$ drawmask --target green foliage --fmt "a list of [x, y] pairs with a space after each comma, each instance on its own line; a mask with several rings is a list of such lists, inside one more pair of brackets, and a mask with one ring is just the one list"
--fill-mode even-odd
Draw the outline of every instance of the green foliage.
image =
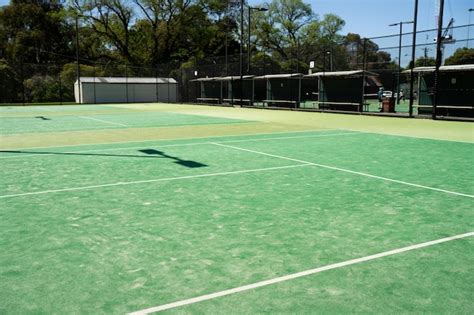
[[[62, 90], [62, 98], [65, 100], [74, 100], [74, 84], [77, 79], [77, 67], [76, 63], [68, 63], [63, 66], [60, 73], [60, 77]], [[103, 67], [96, 67], [85, 65], [80, 65], [81, 76], [84, 77], [103, 76], [105, 71]], [[51, 81], [48, 82], [52, 83]]]
[[[4, 57], [8, 60], [39, 63], [58, 62], [64, 62], [63, 55], [70, 55], [71, 53], [69, 40], [71, 27], [66, 20], [61, 2], [57, 0], [48, 1], [44, 0], [33, 1], [17, 0], [4, 7], [0, 11], [0, 49], [4, 51]], [[55, 54], [51, 54], [43, 53], [43, 51], [53, 52], [54, 50]]]
[[453, 55], [445, 60], [445, 65], [455, 65], [470, 64], [474, 64], [474, 49], [463, 47], [465, 48], [461, 48], [457, 49]]
[[26, 99], [30, 102], [34, 102], [53, 101], [59, 100], [60, 87], [58, 78], [53, 77], [49, 75], [44, 76], [38, 75], [34, 75], [34, 76], [24, 81], [25, 91], [26, 95]]
[[0, 103], [13, 102], [18, 101], [19, 93], [20, 93], [19, 88], [20, 83], [16, 78], [15, 74], [13, 70], [8, 63], [4, 59], [0, 59], [0, 86], [2, 90], [0, 94]]
[[435, 66], [436, 64], [436, 59], [431, 57], [421, 57], [415, 60], [415, 67], [430, 66]]

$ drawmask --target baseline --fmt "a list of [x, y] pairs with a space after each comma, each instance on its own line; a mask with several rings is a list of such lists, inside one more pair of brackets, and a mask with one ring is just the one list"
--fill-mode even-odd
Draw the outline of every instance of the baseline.
[[127, 125], [123, 124], [109, 121], [100, 119], [87, 116], [75, 116], [83, 119], [87, 119], [100, 122], [107, 123], [105, 124], [117, 125], [125, 127], [130, 127]]
[[451, 241], [474, 236], [474, 232], [467, 232], [469, 233], [460, 234], [448, 237], [412, 245], [391, 250], [367, 256], [328, 265], [291, 274], [238, 287], [226, 290], [204, 295], [171, 303], [145, 309], [129, 313], [131, 315], [143, 315], [158, 312], [213, 299], [250, 290], [279, 283], [319, 273], [330, 270], [336, 269], [369, 261], [410, 251], [428, 247]]

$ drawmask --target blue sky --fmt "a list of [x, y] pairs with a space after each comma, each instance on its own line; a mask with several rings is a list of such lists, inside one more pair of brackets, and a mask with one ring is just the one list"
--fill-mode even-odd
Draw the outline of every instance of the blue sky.
[[[346, 26], [343, 32], [349, 32], [358, 33], [365, 37], [370, 37], [389, 34], [399, 32], [392, 27], [388, 27], [388, 24], [395, 23], [401, 21], [408, 21], [413, 20], [413, 16], [414, 0], [305, 0], [305, 2], [310, 3], [314, 12], [321, 17], [325, 14], [329, 13], [333, 13], [338, 15], [346, 21]], [[446, 21], [453, 17], [456, 25], [468, 24], [468, 8], [474, 8], [474, 0], [445, 0], [445, 12], [444, 17]], [[436, 27], [435, 21], [437, 0], [419, 0], [419, 25], [418, 29], [430, 29]], [[266, 1], [250, 0], [251, 4], [260, 4]], [[474, 13], [471, 18], [474, 20]]]

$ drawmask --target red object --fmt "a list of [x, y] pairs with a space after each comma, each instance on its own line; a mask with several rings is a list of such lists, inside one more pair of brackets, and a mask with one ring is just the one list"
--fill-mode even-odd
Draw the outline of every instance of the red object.
[[394, 113], [395, 111], [395, 98], [384, 98], [382, 102], [382, 110], [383, 112]]

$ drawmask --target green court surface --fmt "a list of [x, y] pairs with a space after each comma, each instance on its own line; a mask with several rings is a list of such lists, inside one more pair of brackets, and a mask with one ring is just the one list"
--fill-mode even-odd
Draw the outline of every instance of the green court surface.
[[[77, 119], [79, 128], [83, 107], [76, 114], [51, 116], [54, 128], [38, 130], [46, 139], [24, 131], [39, 128], [36, 121], [2, 128], [0, 204], [0, 314], [36, 313], [106, 313], [153, 312], [156, 307], [182, 301], [164, 308], [166, 312], [183, 314], [316, 313], [474, 313], [474, 192], [473, 141], [459, 139], [472, 137], [472, 126], [465, 123], [429, 122], [453, 135], [451, 141], [437, 139], [419, 131], [416, 126], [426, 122], [374, 117], [362, 118], [322, 114], [260, 111], [252, 109], [218, 109], [202, 106], [154, 106], [123, 107], [131, 113], [96, 114], [90, 117], [127, 124], [139, 129], [110, 129], [105, 122], [102, 126], [111, 138], [99, 144], [93, 140], [100, 130], [93, 130], [86, 124], [71, 133], [63, 131]], [[389, 129], [393, 123], [411, 128], [417, 138], [376, 132], [379, 123]], [[54, 139], [65, 136], [83, 136], [80, 144], [58, 146]], [[130, 133], [149, 134], [155, 138], [127, 141]], [[23, 136], [35, 139], [27, 146], [10, 144]], [[373, 119], [366, 130], [354, 130], [366, 119]], [[31, 114], [44, 117], [47, 111], [37, 108]], [[308, 270], [312, 272], [292, 278], [293, 274]], [[460, 130], [471, 134], [455, 136]]]

